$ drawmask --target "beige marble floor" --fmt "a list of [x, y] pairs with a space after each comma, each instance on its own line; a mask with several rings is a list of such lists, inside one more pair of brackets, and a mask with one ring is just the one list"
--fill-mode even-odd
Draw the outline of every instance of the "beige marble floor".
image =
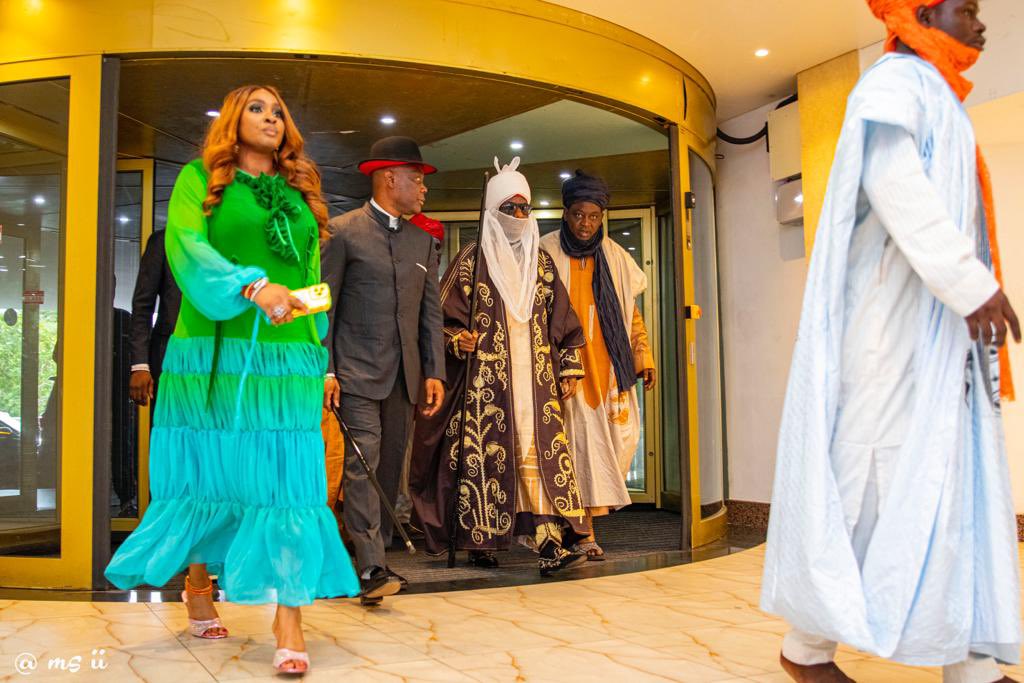
[[[520, 587], [401, 597], [386, 600], [383, 608], [367, 611], [351, 600], [322, 601], [304, 611], [308, 645], [313, 664], [310, 681], [554, 681], [684, 681], [694, 683], [740, 681], [783, 682], [777, 659], [785, 624], [757, 610], [763, 547], [701, 563], [636, 574]], [[0, 601], [0, 676], [2, 680], [199, 682], [203, 681], [274, 680], [269, 663], [275, 646], [269, 628], [273, 608], [221, 604], [220, 611], [233, 636], [223, 641], [201, 641], [185, 635], [185, 608], [180, 604], [144, 604]], [[860, 682], [940, 681], [939, 671], [903, 667], [843, 649], [838, 658], [845, 670]], [[1006, 671], [1024, 681], [1024, 667]], [[48, 668], [63, 661], [65, 670]]]

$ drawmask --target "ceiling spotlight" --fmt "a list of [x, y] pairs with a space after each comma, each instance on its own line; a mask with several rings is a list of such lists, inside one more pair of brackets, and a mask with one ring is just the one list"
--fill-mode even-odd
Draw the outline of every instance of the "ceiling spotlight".
[[629, 236], [630, 234], [630, 232], [628, 231], [623, 231], [621, 234], [624, 236]]
[[45, 204], [45, 198], [41, 195], [37, 195], [33, 198], [33, 202], [37, 205], [41, 205]]
[[628, 247], [628, 250], [630, 251], [634, 251], [637, 249], [634, 247]]
[[550, 202], [547, 200], [542, 200], [538, 203], [543, 207], [546, 207], [550, 206]]
[[26, 225], [23, 223], [17, 223], [17, 226], [19, 227], [23, 227]]
[[761, 48], [754, 52], [756, 57], [761, 58], [767, 57], [770, 53], [769, 49]]
[[396, 123], [396, 118], [389, 115], [385, 115], [380, 118], [380, 123], [384, 125], [392, 125]]
[[572, 177], [572, 174], [568, 172], [561, 172], [559, 176], [561, 179], [566, 180]]
[[521, 141], [512, 141], [509, 146], [509, 148], [517, 151], [523, 149], [524, 145]]
[[215, 110], [208, 110], [206, 113], [207, 116], [213, 118], [219, 117], [219, 111]]
[[129, 218], [126, 216], [120, 216], [119, 215], [118, 220], [121, 224], [125, 224], [129, 222]]

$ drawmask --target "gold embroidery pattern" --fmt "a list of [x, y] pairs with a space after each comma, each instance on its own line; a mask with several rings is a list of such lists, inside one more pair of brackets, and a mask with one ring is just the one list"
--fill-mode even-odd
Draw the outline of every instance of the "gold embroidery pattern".
[[[542, 450], [538, 450], [539, 456], [546, 461], [554, 461], [559, 469], [553, 481], [563, 495], [550, 495], [555, 507], [562, 516], [582, 518], [585, 512], [575, 473], [559, 401], [553, 398], [544, 403], [541, 418], [545, 424], [557, 423], [557, 429], [551, 443]], [[534, 357], [535, 375], [538, 385], [548, 384], [550, 396], [559, 396], [552, 364], [551, 347], [543, 343], [543, 329], [548, 326], [549, 313], [554, 301], [554, 291], [552, 285], [555, 277], [552, 259], [543, 252], [539, 260], [540, 280], [537, 291], [536, 302], [539, 313], [535, 312], [531, 319], [531, 323], [534, 342]]]
[[585, 373], [579, 348], [570, 348], [561, 350], [560, 367], [561, 365], [560, 377], [580, 377], [585, 376]]
[[[465, 401], [466, 426], [462, 451], [463, 465], [462, 477], [458, 484], [457, 517], [460, 527], [468, 532], [474, 544], [482, 544], [489, 538], [509, 534], [513, 524], [513, 514], [500, 510], [508, 501], [508, 492], [504, 491], [498, 476], [488, 476], [489, 471], [498, 475], [505, 474], [510, 458], [504, 447], [492, 437], [507, 431], [506, 413], [495, 404], [495, 383], [501, 383], [503, 392], [507, 390], [509, 381], [506, 332], [501, 325], [494, 325], [490, 315], [481, 311], [477, 316], [475, 328], [481, 332], [472, 381], [467, 383]], [[459, 448], [458, 439], [462, 411], [455, 411], [445, 432], [452, 444], [448, 453], [448, 466], [455, 473], [458, 469]], [[469, 288], [473, 270], [471, 256], [460, 263], [460, 277], [465, 278], [464, 291]], [[477, 296], [488, 306], [493, 306], [493, 296], [488, 286], [478, 282]], [[484, 344], [493, 329], [489, 344]]]

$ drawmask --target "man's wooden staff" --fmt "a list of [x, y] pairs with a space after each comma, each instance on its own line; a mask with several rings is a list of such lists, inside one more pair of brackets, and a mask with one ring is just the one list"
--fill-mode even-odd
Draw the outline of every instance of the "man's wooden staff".
[[[451, 504], [451, 510], [449, 522], [448, 568], [453, 568], [455, 564], [459, 514], [458, 513], [461, 494], [461, 480], [464, 468], [464, 455], [468, 402], [467, 397], [472, 384], [470, 373], [474, 351], [466, 354], [464, 375], [466, 393], [462, 399], [455, 478], [455, 494]], [[478, 233], [474, 253], [474, 264], [469, 303], [469, 323], [468, 332], [473, 336], [476, 326], [477, 302], [477, 292], [481, 255], [481, 240], [486, 204], [486, 196], [489, 173], [485, 171], [484, 175], [478, 226]]]

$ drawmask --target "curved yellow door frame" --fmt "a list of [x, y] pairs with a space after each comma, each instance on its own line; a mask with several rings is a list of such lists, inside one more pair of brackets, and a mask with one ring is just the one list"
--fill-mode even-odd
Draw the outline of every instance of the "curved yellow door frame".
[[100, 150], [100, 109], [101, 57], [96, 55], [0, 66], [0, 83], [70, 78], [65, 234], [61, 235], [59, 396], [60, 404], [60, 525], [61, 553], [59, 558], [0, 557], [0, 586], [63, 588], [90, 588], [92, 581], [95, 369], [95, 353], [98, 187], [97, 167]]
[[570, 90], [574, 94], [590, 95], [688, 127], [702, 137], [713, 136], [715, 97], [710, 84], [691, 64], [656, 42], [599, 18], [537, 0], [393, 0], [385, 4], [355, 0], [219, 0], [215, 3], [192, 0], [77, 0], [73, 2], [11, 2], [0, 4], [0, 63], [71, 55], [206, 52], [286, 53], [311, 56], [326, 55], [447, 67], [534, 81]]

